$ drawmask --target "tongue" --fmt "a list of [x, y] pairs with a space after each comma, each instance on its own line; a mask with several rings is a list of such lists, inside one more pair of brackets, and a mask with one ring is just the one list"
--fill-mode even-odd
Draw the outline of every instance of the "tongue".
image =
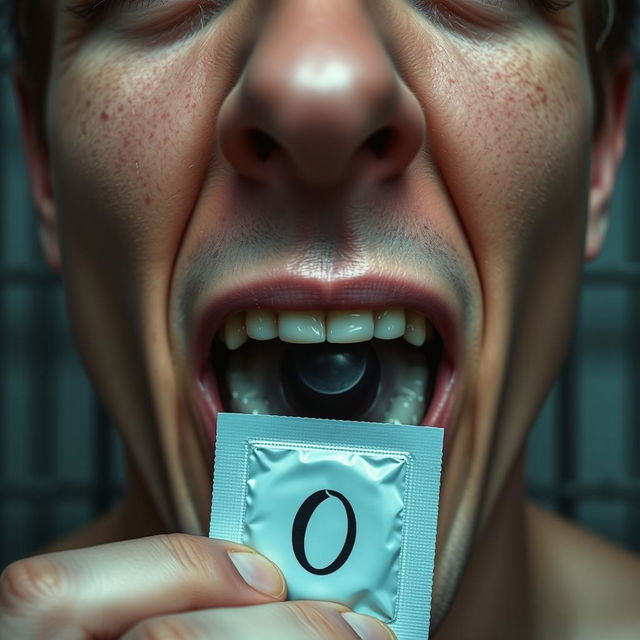
[[311, 417], [355, 419], [361, 416], [374, 402], [380, 385], [380, 363], [371, 342], [367, 342], [345, 345], [325, 342], [313, 345], [291, 345], [286, 349], [282, 362], [282, 382], [284, 394], [291, 405], [299, 414]]

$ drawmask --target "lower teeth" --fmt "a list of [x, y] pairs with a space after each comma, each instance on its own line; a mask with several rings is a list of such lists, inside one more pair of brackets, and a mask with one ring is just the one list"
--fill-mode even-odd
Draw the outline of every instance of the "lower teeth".
[[[310, 400], [304, 393], [293, 396], [283, 374], [282, 364], [292, 346], [276, 339], [263, 342], [251, 340], [237, 351], [229, 352], [220, 344], [215, 344], [212, 358], [216, 364], [218, 382], [225, 409], [232, 412], [277, 415], [298, 415], [310, 417], [323, 417], [403, 424], [418, 424], [422, 421], [433, 391], [436, 362], [439, 356], [439, 347], [428, 350], [414, 347], [401, 340], [388, 341], [375, 339], [367, 343], [357, 343], [353, 345], [336, 345], [347, 356], [351, 350], [361, 350], [364, 344], [375, 353], [380, 364], [378, 377], [362, 386], [362, 400], [352, 394], [347, 403], [336, 402], [336, 396], [327, 395], [326, 402], [316, 396]], [[304, 357], [305, 349], [312, 355], [314, 345], [299, 345], [295, 347]]]

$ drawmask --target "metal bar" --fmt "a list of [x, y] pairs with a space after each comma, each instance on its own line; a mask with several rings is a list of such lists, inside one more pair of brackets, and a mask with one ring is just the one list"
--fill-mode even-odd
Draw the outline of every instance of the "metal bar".
[[[29, 327], [30, 395], [33, 400], [30, 404], [30, 471], [32, 475], [48, 482], [55, 478], [56, 466], [56, 455], [57, 427], [54, 415], [55, 399], [52, 370], [55, 365], [56, 351], [51, 323], [53, 312], [52, 298], [55, 291], [47, 289], [31, 293]], [[33, 547], [40, 547], [50, 540], [53, 528], [56, 505], [44, 496], [40, 496], [33, 504]]]
[[19, 286], [53, 286], [62, 284], [60, 276], [51, 270], [40, 268], [18, 267], [20, 268], [7, 268], [0, 271], [0, 287]]
[[[586, 269], [583, 274], [583, 281], [584, 285], [589, 287], [602, 286], [621, 286], [636, 287], [640, 286], [640, 261], [634, 261], [623, 263], [619, 265], [607, 267], [601, 267], [597, 269]], [[628, 217], [633, 220], [635, 216], [631, 215]], [[639, 238], [636, 234], [635, 239]]]
[[[6, 347], [7, 328], [8, 324], [7, 317], [7, 307], [6, 292], [0, 287], [0, 354], [4, 355], [0, 359], [0, 416], [7, 416], [6, 409], [8, 405], [6, 397], [6, 389], [2, 382], [7, 380]], [[5, 209], [7, 197], [7, 191], [6, 187], [7, 173], [5, 169], [6, 155], [6, 145], [3, 145], [0, 155], [0, 266], [4, 267], [6, 253], [5, 244], [8, 234], [6, 229], [8, 225]], [[0, 97], [0, 130], [3, 140], [6, 140], [6, 93], [4, 89], [5, 78], [0, 85], [2, 89]], [[0, 504], [0, 549], [2, 564], [5, 560], [4, 557], [7, 547], [5, 539], [6, 535], [5, 508], [4, 504]], [[0, 443], [6, 443], [7, 437], [5, 432], [6, 426], [4, 420], [0, 419]], [[0, 481], [4, 480], [5, 471], [4, 465], [0, 464]]]
[[609, 500], [640, 501], [640, 478], [629, 478], [623, 481], [609, 481], [605, 480], [598, 483], [585, 483], [576, 481], [558, 485], [547, 485], [541, 484], [529, 486], [527, 490], [528, 495], [537, 499], [554, 499], [561, 498], [573, 500], [605, 501]]
[[103, 513], [109, 508], [113, 498], [110, 486], [110, 478], [113, 461], [110, 434], [110, 426], [108, 416], [97, 394], [93, 392], [93, 399], [95, 432], [94, 437], [93, 460], [92, 510], [95, 517]]
[[[637, 427], [640, 423], [640, 336], [637, 329], [640, 323], [640, 293], [637, 289], [629, 290], [629, 312], [627, 316], [627, 340], [629, 347], [627, 353], [628, 373], [627, 377], [628, 419], [625, 432], [627, 458], [626, 465], [629, 474], [640, 479], [640, 431]], [[626, 217], [628, 226], [627, 239], [628, 258], [637, 266], [640, 262], [640, 222], [631, 210], [632, 203], [637, 203], [640, 196], [640, 189], [637, 178], [637, 168], [640, 164], [640, 146], [636, 144], [629, 149], [626, 167], [627, 168], [625, 201], [630, 212]], [[634, 548], [640, 552], [640, 498], [629, 503], [627, 511], [627, 542]], [[630, 118], [629, 140], [640, 140], [640, 119], [636, 110]], [[640, 95], [636, 82], [636, 105]]]
[[[555, 478], [558, 486], [562, 486], [575, 481], [576, 473], [576, 448], [578, 444], [576, 419], [577, 395], [576, 384], [577, 356], [574, 337], [570, 346], [568, 354], [562, 369], [559, 381], [559, 395], [556, 418], [556, 461]], [[576, 510], [575, 499], [571, 496], [559, 494], [556, 497], [556, 508], [558, 512], [569, 518], [574, 519]]]
[[[84, 500], [91, 500], [94, 496], [94, 488], [87, 483], [52, 481], [48, 479], [31, 479], [27, 482], [19, 483], [8, 483], [0, 487], [0, 500], [22, 500], [29, 501], [37, 499]], [[109, 501], [121, 497], [124, 490], [123, 486], [115, 482], [104, 484], [109, 496]]]

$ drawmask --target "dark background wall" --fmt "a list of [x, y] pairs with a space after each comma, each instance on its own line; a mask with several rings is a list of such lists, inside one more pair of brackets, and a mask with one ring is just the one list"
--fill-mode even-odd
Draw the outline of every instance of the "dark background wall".
[[[121, 493], [123, 466], [120, 444], [83, 372], [70, 333], [59, 279], [47, 271], [39, 250], [21, 152], [14, 106], [7, 77], [0, 76], [0, 567], [48, 542], [69, 532], [108, 507]], [[585, 269], [585, 289], [572, 354], [531, 436], [528, 454], [528, 482], [533, 499], [578, 521], [586, 527], [632, 549], [640, 551], [640, 214], [640, 85], [636, 81], [629, 148], [614, 201], [610, 234], [601, 260]]]

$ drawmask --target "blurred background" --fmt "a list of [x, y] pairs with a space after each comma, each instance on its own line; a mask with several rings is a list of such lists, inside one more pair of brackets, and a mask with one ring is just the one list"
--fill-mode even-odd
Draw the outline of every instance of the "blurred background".
[[[20, 144], [18, 125], [8, 77], [0, 74], [0, 567], [77, 528], [110, 507], [122, 495], [123, 459], [120, 443], [81, 366], [69, 328], [60, 279], [46, 269], [39, 249]], [[570, 356], [530, 437], [527, 477], [530, 495], [534, 500], [577, 521], [589, 529], [628, 548], [640, 552], [640, 204], [640, 77], [636, 77], [627, 153], [612, 207], [612, 223], [604, 253], [597, 263], [586, 266], [580, 315]]]

